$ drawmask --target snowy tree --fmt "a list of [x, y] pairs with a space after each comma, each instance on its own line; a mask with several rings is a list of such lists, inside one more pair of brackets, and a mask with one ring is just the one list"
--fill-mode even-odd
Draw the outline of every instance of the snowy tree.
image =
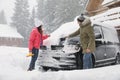
[[41, 20], [44, 18], [45, 14], [45, 2], [47, 1], [43, 0], [37, 0], [38, 5], [36, 6], [38, 7], [37, 10], [37, 17], [40, 21]]
[[58, 27], [64, 23], [68, 22], [73, 21], [75, 17], [79, 15], [84, 11], [85, 5], [85, 3], [86, 5], [88, 0], [38, 0], [38, 7], [37, 5], [38, 9], [38, 13], [37, 11], [38, 15], [37, 13], [39, 19], [40, 19], [45, 23], [45, 27], [48, 32], [51, 32], [58, 28]]
[[[49, 6], [47, 3], [48, 3], [48, 0], [37, 0], [37, 4], [38, 2], [37, 7], [37, 18], [43, 22], [44, 24], [45, 33], [47, 30], [47, 28], [46, 25], [47, 27], [50, 22], [49, 19], [50, 15], [48, 14], [48, 10], [50, 10], [51, 7], [49, 7], [49, 9], [46, 8]], [[52, 4], [51, 3], [51, 5], [52, 5]], [[47, 6], [47, 5], [48, 5], [48, 6]]]
[[5, 14], [3, 9], [0, 13], [0, 24], [7, 24], [7, 23], [6, 19]]
[[33, 8], [32, 13], [30, 17], [30, 23], [29, 21], [30, 25], [30, 29], [31, 28], [35, 26], [35, 20], [36, 16], [34, 15], [36, 15], [35, 10], [35, 8]]
[[56, 16], [59, 17], [60, 21], [58, 22], [61, 22], [57, 24], [64, 23], [71, 21], [77, 16], [84, 12], [84, 9], [86, 8], [84, 8], [88, 0], [74, 0], [76, 1], [72, 0], [61, 0], [61, 3], [60, 1], [58, 5], [59, 5], [58, 9], [57, 6], [55, 11], [57, 12]]
[[28, 38], [28, 34], [29, 36], [28, 31], [30, 26], [29, 25], [29, 17], [30, 13], [29, 12], [29, 8], [28, 1], [26, 0], [16, 0], [15, 4], [15, 8], [14, 11], [15, 11], [13, 15], [12, 20], [11, 26], [16, 27], [18, 32], [24, 37], [24, 46], [28, 45], [27, 44]]
[[35, 12], [35, 7], [34, 9], [33, 7], [32, 12], [30, 16], [29, 25], [28, 32], [27, 32], [29, 35], [32, 29], [35, 25], [35, 17], [36, 19]]
[[49, 33], [50, 32], [54, 31], [54, 28], [55, 24], [53, 22], [54, 19], [56, 18], [54, 14], [55, 14], [56, 10], [55, 12], [56, 9], [54, 8], [57, 6], [58, 2], [58, 0], [44, 0], [43, 4], [44, 2], [44, 11], [43, 9], [44, 13], [44, 18], [43, 16], [42, 20], [44, 23], [45, 30]]

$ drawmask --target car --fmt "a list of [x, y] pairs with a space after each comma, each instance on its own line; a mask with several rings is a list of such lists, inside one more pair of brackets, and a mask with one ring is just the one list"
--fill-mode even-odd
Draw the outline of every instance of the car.
[[[40, 54], [38, 58], [38, 65], [40, 66], [40, 70], [41, 68], [46, 71], [50, 69], [53, 70], [57, 71], [58, 70], [68, 70], [83, 69], [83, 61], [82, 46], [80, 44], [80, 40], [79, 36], [75, 36], [77, 37], [67, 38], [68, 39], [60, 38], [60, 40], [59, 45], [52, 45], [48, 48], [47, 46], [43, 46], [42, 45]], [[107, 65], [118, 64], [120, 63], [120, 50], [118, 36], [116, 31], [114, 27], [107, 24], [99, 23], [95, 22], [97, 23], [94, 23], [92, 27], [93, 27], [95, 36], [96, 49], [94, 53], [92, 55], [93, 65], [94, 69], [95, 67], [99, 67]]]

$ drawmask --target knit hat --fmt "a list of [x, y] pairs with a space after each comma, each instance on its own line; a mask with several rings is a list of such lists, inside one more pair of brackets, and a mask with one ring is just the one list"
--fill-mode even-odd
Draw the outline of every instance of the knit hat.
[[81, 14], [77, 19], [77, 21], [82, 22], [86, 19], [85, 18], [83, 14]]
[[35, 26], [38, 27], [44, 24], [43, 23], [43, 22], [37, 19], [35, 19]]

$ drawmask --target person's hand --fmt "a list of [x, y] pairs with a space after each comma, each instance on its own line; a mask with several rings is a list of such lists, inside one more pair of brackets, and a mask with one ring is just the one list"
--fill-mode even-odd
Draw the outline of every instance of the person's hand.
[[35, 55], [31, 52], [33, 51], [29, 51], [29, 53], [25, 56], [27, 57], [31, 57]]
[[86, 53], [91, 53], [91, 50], [90, 49], [86, 49]]

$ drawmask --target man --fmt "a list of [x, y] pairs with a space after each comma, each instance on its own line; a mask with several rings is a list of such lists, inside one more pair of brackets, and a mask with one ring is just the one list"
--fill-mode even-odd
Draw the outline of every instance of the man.
[[82, 15], [77, 18], [77, 21], [80, 27], [77, 31], [65, 37], [73, 37], [79, 35], [80, 35], [81, 47], [82, 45], [83, 52], [81, 53], [85, 54], [83, 56], [83, 69], [86, 69], [94, 67], [93, 66], [92, 58], [92, 54], [95, 50], [95, 38], [94, 34], [93, 27], [91, 27], [91, 22], [89, 18], [84, 16], [85, 15], [81, 14]]
[[29, 54], [27, 54], [27, 57], [31, 56], [32, 57], [31, 60], [28, 70], [28, 71], [32, 71], [35, 67], [35, 63], [37, 59], [40, 47], [41, 46], [43, 45], [43, 40], [48, 38], [50, 36], [48, 35], [43, 35], [43, 29], [42, 31], [43, 24], [38, 24], [40, 25], [32, 29], [32, 32], [30, 33], [29, 44]]

